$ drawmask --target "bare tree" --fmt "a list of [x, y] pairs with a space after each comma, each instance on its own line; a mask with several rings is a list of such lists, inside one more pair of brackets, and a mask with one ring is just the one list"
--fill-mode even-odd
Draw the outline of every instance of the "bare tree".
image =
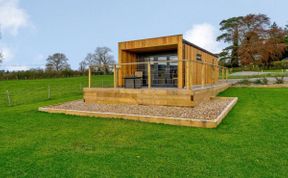
[[80, 62], [79, 65], [79, 71], [81, 72], [85, 72], [86, 68], [86, 64], [84, 60]]
[[115, 63], [114, 58], [112, 54], [112, 50], [110, 48], [106, 47], [97, 47], [94, 54], [96, 62], [96, 64], [99, 64], [100, 66], [99, 70], [100, 69], [105, 74], [109, 72], [109, 65], [110, 65]]
[[112, 50], [110, 48], [106, 47], [97, 47], [94, 52], [95, 53], [88, 53], [84, 60], [80, 63], [80, 65], [85, 66], [86, 69], [88, 66], [94, 66], [94, 67], [98, 72], [102, 72], [105, 74], [106, 74], [110, 71], [109, 66], [110, 65], [115, 63], [114, 58], [112, 54]]
[[55, 71], [59, 71], [68, 70], [70, 69], [70, 65], [68, 63], [68, 58], [64, 55], [66, 54], [60, 53], [56, 53], [52, 55], [47, 58], [46, 70]]

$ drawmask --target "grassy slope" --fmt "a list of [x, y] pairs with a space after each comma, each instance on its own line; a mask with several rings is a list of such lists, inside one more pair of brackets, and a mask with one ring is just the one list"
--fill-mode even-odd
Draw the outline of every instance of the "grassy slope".
[[121, 120], [113, 120], [94, 118], [70, 116], [59, 114], [50, 114], [37, 112], [37, 108], [41, 106], [81, 98], [81, 92], [79, 92], [79, 82], [85, 82], [86, 78], [73, 78], [71, 79], [64, 79], [29, 81], [14, 81], [0, 82], [0, 92], [3, 93], [8, 88], [16, 88], [20, 91], [29, 88], [30, 92], [48, 83], [55, 85], [61, 83], [60, 92], [50, 100], [44, 99], [36, 94], [29, 96], [25, 104], [19, 104], [13, 107], [0, 106], [0, 177], [12, 176], [17, 177], [65, 177], [104, 176], [111, 177], [115, 176], [124, 177], [130, 176], [149, 177], [155, 176], [168, 177], [183, 177], [187, 176], [208, 177], [216, 177], [220, 176], [231, 177], [285, 177], [288, 173], [287, 169], [288, 159], [288, 116], [287, 112], [288, 102], [288, 89], [231, 88], [220, 95], [227, 96], [239, 96], [239, 102], [217, 129], [205, 129], [181, 127]]

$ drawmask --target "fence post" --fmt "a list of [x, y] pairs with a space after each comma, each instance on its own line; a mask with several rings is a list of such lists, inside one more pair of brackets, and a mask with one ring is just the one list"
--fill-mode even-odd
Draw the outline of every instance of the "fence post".
[[115, 63], [114, 66], [114, 88], [117, 88], [117, 67]]
[[229, 70], [230, 69], [226, 68], [226, 78], [225, 76], [226, 80], [228, 80]]
[[151, 88], [151, 65], [149, 61], [147, 64], [148, 65], [147, 68], [148, 72], [147, 70], [148, 74], [148, 88]]
[[50, 85], [48, 85], [48, 99], [52, 98], [51, 97], [51, 94]]
[[91, 88], [91, 67], [89, 65], [88, 72], [88, 88]]
[[11, 106], [11, 99], [8, 89], [6, 92], [7, 96], [8, 106]]
[[223, 66], [222, 68], [222, 80], [226, 79], [225, 78], [225, 70]]

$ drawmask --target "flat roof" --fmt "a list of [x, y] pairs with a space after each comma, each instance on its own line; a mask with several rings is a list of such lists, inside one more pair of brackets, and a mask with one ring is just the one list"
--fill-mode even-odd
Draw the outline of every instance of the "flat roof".
[[163, 36], [155, 37], [145, 38], [133, 40], [123, 41], [119, 42], [119, 44], [122, 43], [132, 42], [139, 41], [154, 39], [161, 38], [165, 38], [174, 37], [181, 36], [183, 41], [183, 43], [184, 43], [193, 47], [204, 52], [213, 56], [217, 58], [219, 57], [214, 53], [211, 52], [199, 46], [198, 46], [195, 44], [184, 39], [183, 40], [183, 35], [181, 34], [176, 34], [174, 35]]
[[139, 39], [129, 40], [118, 42], [120, 43], [124, 43], [136, 41], [140, 41], [153, 39], [162, 38], [172, 37], [183, 36], [182, 34], [177, 34], [173, 35], [162, 36], [154, 37], [143, 38]]
[[207, 50], [196, 45], [195, 44], [188, 41], [184, 39], [183, 38], [183, 43], [187, 44], [194, 47], [195, 48], [196, 48], [211, 55], [217, 58], [219, 57], [215, 54]]

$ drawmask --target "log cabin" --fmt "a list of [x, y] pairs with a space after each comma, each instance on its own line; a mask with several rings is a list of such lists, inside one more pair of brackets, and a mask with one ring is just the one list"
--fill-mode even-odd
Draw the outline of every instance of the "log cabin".
[[[222, 79], [225, 72], [223, 67], [218, 65], [218, 56], [194, 44], [183, 39], [183, 35], [175, 35], [171, 36], [166, 36], [129, 41], [119, 42], [118, 47], [118, 64], [114, 65], [114, 88], [90, 88], [91, 76], [91, 72], [89, 72], [89, 87], [84, 89], [84, 102], [89, 103], [120, 104], [164, 105], [169, 106], [192, 107], [203, 101], [208, 100], [228, 87], [227, 85], [216, 86], [219, 79], [219, 72], [222, 72]], [[200, 90], [195, 88], [195, 86], [202, 86]]]

